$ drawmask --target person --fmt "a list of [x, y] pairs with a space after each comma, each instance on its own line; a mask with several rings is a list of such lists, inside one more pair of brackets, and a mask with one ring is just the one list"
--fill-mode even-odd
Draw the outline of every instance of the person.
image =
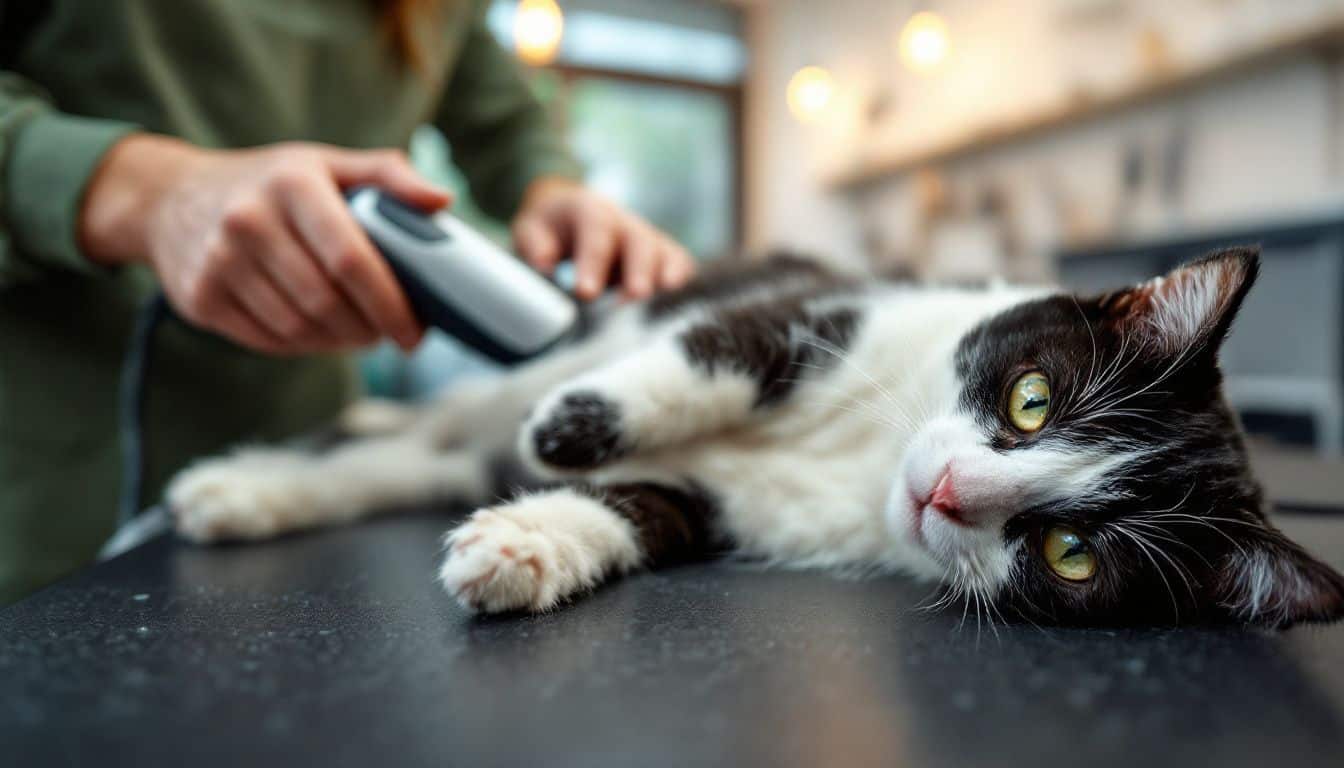
[[485, 25], [486, 2], [459, 0], [327, 0], [321, 3], [241, 3], [230, 0], [145, 0], [133, 3], [0, 0], [0, 605], [89, 562], [114, 529], [120, 458], [116, 426], [118, 378], [136, 312], [160, 286], [186, 324], [168, 323], [156, 336], [145, 423], [148, 498], [155, 498], [168, 477], [192, 458], [242, 442], [283, 439], [328, 424], [358, 390], [350, 352], [385, 337], [410, 351], [423, 333], [388, 268], [343, 207], [342, 188], [374, 184], [428, 211], [452, 204], [450, 195], [415, 173], [402, 151], [415, 127], [429, 121], [444, 132], [481, 208], [511, 222], [515, 249], [542, 271], [573, 254], [579, 297], [593, 299], [618, 271], [623, 293], [635, 298], [685, 282], [695, 263], [680, 246], [641, 219], [582, 187], [577, 166], [552, 131], [512, 57], [497, 45]]

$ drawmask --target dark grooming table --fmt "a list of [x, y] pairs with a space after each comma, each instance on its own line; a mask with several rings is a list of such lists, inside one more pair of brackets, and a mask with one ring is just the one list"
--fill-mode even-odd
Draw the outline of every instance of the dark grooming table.
[[[445, 517], [409, 516], [247, 547], [199, 548], [162, 538], [0, 612], [0, 763], [6, 766], [83, 765], [291, 766], [694, 765], [1143, 766], [1344, 766], [1344, 625], [1276, 634], [1228, 630], [1070, 630], [981, 626], [958, 611], [932, 614], [915, 610], [929, 590], [895, 577], [854, 583], [815, 573], [766, 572], [731, 564], [698, 565], [626, 579], [550, 616], [477, 619], [455, 606], [432, 580]], [[1283, 526], [1337, 566], [1344, 566], [1344, 516], [1290, 516]]]

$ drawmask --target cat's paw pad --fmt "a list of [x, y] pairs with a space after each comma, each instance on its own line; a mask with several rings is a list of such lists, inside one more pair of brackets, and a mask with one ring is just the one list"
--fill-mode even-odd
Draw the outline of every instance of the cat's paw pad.
[[556, 546], [540, 529], [494, 510], [482, 510], [450, 534], [447, 541], [449, 550], [440, 571], [440, 579], [445, 588], [464, 606], [472, 610], [491, 613], [520, 610], [543, 611], [555, 605], [561, 597], [562, 587]]
[[218, 459], [199, 464], [180, 473], [168, 487], [165, 498], [177, 532], [185, 538], [202, 543], [226, 540], [259, 539], [277, 535], [286, 529], [285, 521], [302, 500], [274, 476], [249, 461], [234, 459]]
[[623, 456], [629, 452], [622, 427], [621, 410], [618, 404], [593, 390], [563, 392], [544, 400], [524, 425], [521, 437], [523, 455], [533, 457], [545, 467], [564, 470], [579, 470], [596, 467]]

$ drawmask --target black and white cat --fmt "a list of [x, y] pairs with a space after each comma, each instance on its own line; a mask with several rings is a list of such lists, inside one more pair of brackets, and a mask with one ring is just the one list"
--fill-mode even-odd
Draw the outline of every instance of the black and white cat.
[[727, 550], [788, 567], [898, 571], [947, 584], [949, 598], [1033, 620], [1074, 623], [1157, 623], [1237, 621], [1274, 626], [1335, 619], [1344, 614], [1344, 579], [1281, 535], [1267, 520], [1261, 491], [1251, 475], [1237, 421], [1223, 399], [1216, 353], [1259, 267], [1251, 249], [1220, 252], [1137, 286], [1087, 299], [1048, 289], [999, 286], [982, 290], [918, 287], [840, 276], [804, 260], [784, 259], [705, 277], [677, 293], [617, 309], [585, 340], [505, 376], [461, 385], [422, 410], [366, 403], [351, 410], [344, 426], [357, 436], [324, 451], [253, 449], [197, 464], [176, 478], [167, 495], [179, 532], [198, 541], [262, 537], [361, 518], [380, 510], [449, 499], [489, 504], [502, 459], [520, 460], [532, 476], [560, 482], [481, 509], [450, 533], [440, 577], [448, 592], [478, 611], [548, 610], [618, 574]]

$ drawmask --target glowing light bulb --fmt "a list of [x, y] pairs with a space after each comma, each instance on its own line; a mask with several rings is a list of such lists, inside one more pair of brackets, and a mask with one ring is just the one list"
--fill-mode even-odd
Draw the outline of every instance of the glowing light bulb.
[[833, 78], [826, 69], [815, 66], [808, 66], [801, 69], [793, 75], [787, 86], [786, 97], [790, 111], [800, 122], [807, 123], [814, 121], [821, 115], [831, 100], [834, 89]]
[[902, 29], [899, 39], [899, 49], [902, 59], [910, 69], [919, 72], [929, 72], [936, 68], [946, 59], [951, 47], [948, 29], [944, 20], [936, 13], [925, 11], [914, 14]]
[[562, 11], [555, 0], [521, 0], [515, 11], [513, 29], [516, 54], [526, 63], [536, 66], [550, 64], [555, 58], [562, 40], [564, 23]]

